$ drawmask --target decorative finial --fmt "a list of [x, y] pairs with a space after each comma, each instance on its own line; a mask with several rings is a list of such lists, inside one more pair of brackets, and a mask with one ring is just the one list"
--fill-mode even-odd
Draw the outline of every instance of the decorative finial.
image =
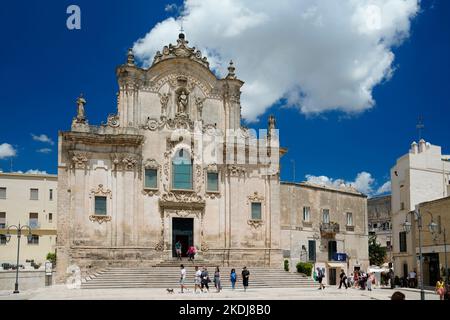
[[185, 36], [183, 26], [183, 17], [181, 17], [180, 22], [180, 28], [179, 39], [181, 40], [185, 40]]
[[128, 66], [133, 66], [135, 65], [134, 58], [133, 49], [131, 48], [129, 48], [127, 58], [127, 62]]
[[271, 130], [275, 129], [276, 121], [274, 115], [270, 115], [268, 121], [268, 129]]
[[226, 78], [229, 79], [236, 79], [235, 73], [235, 69], [233, 61], [231, 59], [228, 69], [229, 72]]

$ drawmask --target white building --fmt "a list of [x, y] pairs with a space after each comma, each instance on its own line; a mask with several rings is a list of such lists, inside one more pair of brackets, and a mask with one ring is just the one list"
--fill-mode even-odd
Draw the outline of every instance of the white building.
[[408, 153], [399, 158], [396, 164], [391, 170], [392, 196], [392, 235], [394, 272], [397, 276], [401, 277], [414, 269], [419, 270], [414, 248], [418, 246], [412, 238], [411, 233], [406, 233], [402, 227], [408, 214], [408, 221], [411, 222], [411, 217], [410, 212], [414, 210], [416, 205], [422, 202], [430, 201], [448, 196], [450, 192], [450, 168], [449, 155], [442, 155], [441, 147], [429, 144], [422, 139], [419, 143], [413, 142]]
[[16, 264], [17, 254], [17, 234], [15, 229], [11, 229], [11, 235], [9, 243], [5, 240], [8, 226], [27, 225], [32, 228], [32, 237], [28, 238], [28, 230], [24, 229], [20, 245], [20, 264], [24, 264], [28, 260], [34, 260], [37, 264], [45, 262], [48, 252], [55, 252], [57, 219], [56, 215], [57, 201], [57, 175], [43, 175], [11, 173], [0, 173], [0, 264], [5, 263]]

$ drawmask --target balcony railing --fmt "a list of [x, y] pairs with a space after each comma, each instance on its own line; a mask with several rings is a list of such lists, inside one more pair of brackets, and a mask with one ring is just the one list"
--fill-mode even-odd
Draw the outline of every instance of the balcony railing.
[[321, 235], [324, 237], [331, 237], [335, 235], [335, 234], [339, 232], [340, 228], [338, 223], [331, 222], [329, 223], [321, 223], [320, 226]]

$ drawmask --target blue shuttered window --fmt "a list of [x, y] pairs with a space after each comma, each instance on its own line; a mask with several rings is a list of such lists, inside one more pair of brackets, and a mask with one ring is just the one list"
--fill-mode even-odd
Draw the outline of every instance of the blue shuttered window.
[[98, 215], [106, 215], [107, 213], [107, 198], [103, 196], [96, 196], [95, 199], [95, 214]]
[[145, 188], [151, 188], [156, 189], [157, 187], [157, 170], [155, 169], [145, 169]]
[[189, 153], [181, 149], [177, 153], [172, 162], [172, 189], [188, 190], [193, 190], [192, 175], [192, 161], [190, 157]]

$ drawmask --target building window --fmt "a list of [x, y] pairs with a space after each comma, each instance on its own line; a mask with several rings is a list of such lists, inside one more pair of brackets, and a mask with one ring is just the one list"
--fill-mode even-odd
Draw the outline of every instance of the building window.
[[211, 191], [216, 192], [219, 190], [218, 177], [218, 173], [214, 172], [208, 172], [207, 175], [207, 191]]
[[337, 252], [337, 242], [335, 241], [329, 241], [328, 244], [328, 259], [329, 261], [333, 261], [335, 259], [335, 255]]
[[38, 213], [29, 213], [29, 224], [30, 228], [35, 229], [37, 229], [39, 227], [38, 220]]
[[353, 226], [353, 216], [351, 212], [347, 212], [347, 226]]
[[314, 263], [316, 260], [316, 241], [314, 240], [309, 240], [308, 243], [308, 255], [309, 261], [313, 261]]
[[53, 214], [51, 213], [49, 213], [48, 217], [49, 223], [52, 223], [53, 219]]
[[38, 245], [39, 243], [39, 236], [37, 235], [32, 235], [28, 237], [28, 244], [31, 245]]
[[175, 157], [172, 162], [173, 176], [172, 185], [173, 189], [188, 190], [192, 190], [193, 186], [192, 179], [192, 161], [190, 157], [189, 153], [182, 149], [177, 152]]
[[49, 189], [49, 201], [53, 201], [53, 189]]
[[7, 243], [6, 236], [2, 234], [0, 236], [0, 245], [6, 245]]
[[303, 207], [303, 221], [308, 222], [310, 221], [310, 207]]
[[401, 208], [399, 209], [404, 210], [405, 209], [405, 205], [404, 202], [401, 202], [401, 206], [400, 204]]
[[107, 215], [107, 197], [103, 196], [95, 196], [95, 215]]
[[145, 169], [145, 188], [157, 189], [158, 185], [157, 184], [157, 169]]
[[6, 227], [6, 213], [4, 212], [0, 212], [0, 229], [5, 229]]
[[389, 252], [391, 249], [391, 241], [386, 241], [386, 247]]
[[328, 223], [330, 222], [330, 218], [329, 209], [323, 209], [323, 223]]
[[6, 187], [0, 187], [0, 199], [6, 199]]
[[30, 200], [38, 200], [38, 189], [30, 189]]
[[260, 202], [252, 202], [251, 205], [251, 216], [253, 220], [261, 220], [262, 218], [261, 209], [262, 207]]
[[407, 248], [406, 233], [404, 230], [403, 232], [399, 232], [399, 236], [400, 252], [407, 252]]

